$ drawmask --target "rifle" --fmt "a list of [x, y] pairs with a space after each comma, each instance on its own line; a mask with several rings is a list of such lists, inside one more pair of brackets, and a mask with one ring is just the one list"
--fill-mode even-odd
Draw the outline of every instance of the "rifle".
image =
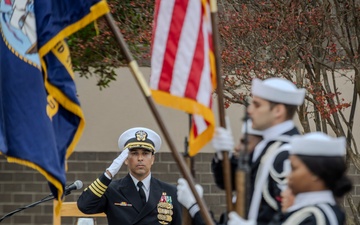
[[238, 165], [237, 169], [235, 173], [235, 183], [237, 195], [236, 197], [235, 210], [241, 217], [246, 218], [248, 213], [250, 201], [250, 169], [249, 162], [248, 139], [248, 129], [247, 122], [249, 118], [247, 112], [247, 104], [245, 100], [245, 115], [243, 120], [245, 125], [244, 140], [244, 150], [240, 152], [238, 160]]

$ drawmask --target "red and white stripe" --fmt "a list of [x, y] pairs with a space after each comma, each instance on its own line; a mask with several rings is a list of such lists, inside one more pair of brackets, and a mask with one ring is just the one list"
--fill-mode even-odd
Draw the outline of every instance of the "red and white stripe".
[[178, 109], [193, 114], [193, 126], [189, 142], [189, 155], [195, 155], [212, 137], [214, 126], [214, 117], [211, 109], [212, 103], [212, 94], [215, 87], [215, 71], [214, 58], [212, 48], [212, 33], [211, 26], [210, 9], [208, 0], [156, 0], [155, 15], [153, 35], [150, 85], [154, 99], [157, 103]]

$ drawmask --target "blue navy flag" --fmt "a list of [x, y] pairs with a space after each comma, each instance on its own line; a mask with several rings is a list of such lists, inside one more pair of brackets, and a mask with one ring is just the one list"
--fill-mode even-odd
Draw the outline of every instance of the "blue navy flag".
[[0, 153], [6, 156], [8, 162], [12, 162], [22, 164], [38, 170], [49, 182], [52, 193], [56, 196], [60, 203], [66, 181], [65, 171], [66, 167], [66, 160], [72, 153], [82, 134], [85, 124], [83, 113], [76, 95], [76, 89], [74, 81], [69, 48], [63, 39], [110, 11], [107, 4], [104, 0], [0, 0], [0, 30], [1, 34], [0, 41]]

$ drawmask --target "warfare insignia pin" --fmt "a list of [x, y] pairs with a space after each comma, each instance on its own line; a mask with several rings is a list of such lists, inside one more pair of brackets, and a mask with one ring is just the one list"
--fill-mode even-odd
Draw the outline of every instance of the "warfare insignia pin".
[[140, 141], [145, 141], [147, 137], [148, 134], [144, 131], [142, 130], [140, 130], [136, 132], [135, 135], [137, 140]]
[[157, 218], [158, 218], [160, 224], [164, 224], [164, 225], [168, 224], [172, 221], [173, 209], [172, 199], [171, 196], [167, 196], [167, 192], [163, 192], [158, 204], [157, 207], [158, 214]]

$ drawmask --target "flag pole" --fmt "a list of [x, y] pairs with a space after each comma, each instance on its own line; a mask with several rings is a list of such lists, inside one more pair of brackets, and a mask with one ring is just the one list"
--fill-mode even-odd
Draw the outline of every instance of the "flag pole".
[[[220, 41], [218, 29], [217, 6], [216, 0], [210, 0], [211, 19], [212, 25], [212, 32], [215, 58], [216, 70], [216, 74], [217, 86], [216, 90], [218, 97], [218, 104], [219, 118], [220, 126], [226, 128], [223, 95], [222, 77], [221, 66], [221, 58], [219, 49]], [[232, 195], [231, 174], [230, 164], [228, 152], [223, 151], [223, 165], [224, 186], [226, 197], [227, 212], [233, 211]]]
[[130, 69], [140, 88], [161, 130], [169, 146], [173, 156], [183, 176], [187, 181], [192, 192], [199, 206], [201, 214], [204, 220], [207, 225], [215, 225], [211, 217], [206, 205], [195, 189], [195, 184], [193, 179], [180, 152], [176, 148], [162, 119], [157, 109], [151, 96], [151, 91], [140, 70], [137, 63], [134, 59], [119, 29], [116, 25], [115, 21], [110, 13], [108, 13], [104, 16], [116, 39], [129, 65]]

